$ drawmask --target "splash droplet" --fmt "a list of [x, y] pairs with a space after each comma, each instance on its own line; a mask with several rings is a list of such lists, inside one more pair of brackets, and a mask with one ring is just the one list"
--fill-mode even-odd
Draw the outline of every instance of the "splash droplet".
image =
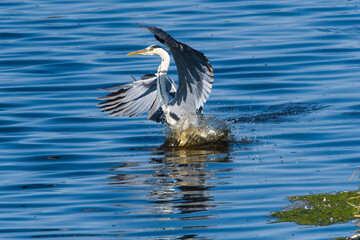
[[210, 147], [213, 146], [225, 145], [233, 140], [230, 129], [229, 125], [225, 122], [219, 119], [214, 116], [196, 116], [190, 115], [182, 119], [174, 126], [168, 126], [166, 130], [166, 140], [163, 146], [168, 147], [187, 147], [202, 146], [206, 145]]

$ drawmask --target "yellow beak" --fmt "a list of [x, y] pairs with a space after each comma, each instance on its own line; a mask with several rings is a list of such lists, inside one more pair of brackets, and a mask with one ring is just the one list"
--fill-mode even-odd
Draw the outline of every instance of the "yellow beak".
[[147, 49], [143, 49], [141, 50], [140, 50], [128, 53], [127, 55], [133, 55], [144, 54], [148, 52], [148, 50]]

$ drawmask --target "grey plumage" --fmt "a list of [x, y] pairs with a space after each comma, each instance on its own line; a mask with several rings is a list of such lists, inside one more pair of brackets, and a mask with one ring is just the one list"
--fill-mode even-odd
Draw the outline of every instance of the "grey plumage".
[[[170, 78], [162, 76], [160, 80], [160, 75], [164, 73], [164, 69], [156, 74], [148, 74], [144, 76], [139, 80], [131, 83], [105, 89], [104, 90], [113, 92], [106, 96], [97, 99], [107, 100], [97, 105], [105, 112], [109, 112], [111, 116], [136, 116], [144, 112], [149, 111], [148, 116], [148, 120], [161, 121], [167, 121], [166, 117], [170, 116], [176, 121], [186, 114], [191, 113], [197, 113], [201, 112], [203, 106], [209, 96], [212, 87], [213, 79], [213, 70], [207, 58], [200, 52], [183, 43], [177, 41], [164, 31], [156, 27], [150, 26], [137, 25], [152, 32], [157, 40], [167, 46], [172, 55], [177, 67], [178, 73], [178, 88]], [[160, 81], [165, 81], [165, 85], [166, 93], [170, 95], [171, 99], [166, 103], [160, 101], [159, 97], [165, 94], [157, 91], [165, 91], [157, 87]], [[138, 51], [131, 54], [146, 54], [146, 51]], [[148, 49], [161, 48], [158, 46], [152, 45]], [[165, 117], [164, 111], [168, 111], [169, 115]], [[164, 50], [164, 56], [168, 54]], [[166, 67], [165, 76], [167, 71]]]
[[177, 67], [179, 86], [174, 99], [171, 104], [176, 112], [196, 112], [203, 106], [209, 96], [214, 78], [213, 77], [213, 69], [205, 55], [185, 44], [177, 41], [164, 31], [156, 27], [137, 24], [140, 27], [145, 28], [152, 32], [157, 40], [169, 48]]
[[[137, 116], [144, 112], [149, 111], [148, 115], [148, 119], [154, 121], [159, 122], [163, 121], [162, 116], [163, 115], [157, 95], [156, 88], [156, 74], [147, 74], [142, 77], [141, 80], [135, 81], [131, 83], [108, 88], [102, 89], [106, 91], [111, 92], [109, 95], [102, 97], [96, 99], [101, 100], [107, 100], [96, 105], [104, 112], [108, 112], [110, 116]], [[166, 85], [168, 91], [174, 94], [176, 90], [176, 86], [174, 82], [169, 78]]]

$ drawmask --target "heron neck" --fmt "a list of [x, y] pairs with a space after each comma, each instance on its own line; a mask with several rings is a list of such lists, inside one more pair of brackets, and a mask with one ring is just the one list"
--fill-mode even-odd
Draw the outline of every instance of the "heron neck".
[[170, 57], [169, 55], [165, 50], [161, 49], [158, 54], [162, 59], [162, 61], [158, 68], [157, 77], [157, 93], [160, 100], [162, 106], [167, 106], [171, 99], [171, 97], [167, 88], [166, 89], [167, 73], [169, 66], [170, 61]]
[[158, 68], [158, 76], [162, 75], [160, 74], [164, 74], [166, 75], [168, 70], [170, 61], [170, 57], [168, 53], [165, 50], [161, 49], [158, 53], [162, 60], [162, 61]]

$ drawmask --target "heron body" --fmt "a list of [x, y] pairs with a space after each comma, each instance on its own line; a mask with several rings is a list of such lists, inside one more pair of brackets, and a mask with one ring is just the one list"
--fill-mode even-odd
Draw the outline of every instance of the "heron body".
[[159, 122], [163, 122], [174, 127], [180, 120], [187, 119], [191, 116], [198, 116], [202, 111], [202, 107], [206, 101], [210, 93], [213, 81], [213, 70], [207, 58], [201, 53], [192, 48], [187, 45], [177, 41], [167, 33], [161, 29], [155, 27], [139, 25], [140, 27], [145, 28], [152, 32], [157, 40], [167, 46], [176, 64], [178, 72], [178, 86], [169, 78], [167, 74], [170, 62], [170, 57], [167, 51], [158, 45], [153, 45], [141, 50], [129, 53], [128, 55], [156, 55], [160, 56], [162, 60], [159, 66], [156, 74], [148, 74], [144, 76], [140, 80], [127, 84], [105, 89], [111, 93], [104, 97], [98, 98], [101, 100], [107, 100], [97, 105], [105, 112], [109, 112], [111, 116], [136, 116], [144, 112], [148, 111], [148, 119]]

